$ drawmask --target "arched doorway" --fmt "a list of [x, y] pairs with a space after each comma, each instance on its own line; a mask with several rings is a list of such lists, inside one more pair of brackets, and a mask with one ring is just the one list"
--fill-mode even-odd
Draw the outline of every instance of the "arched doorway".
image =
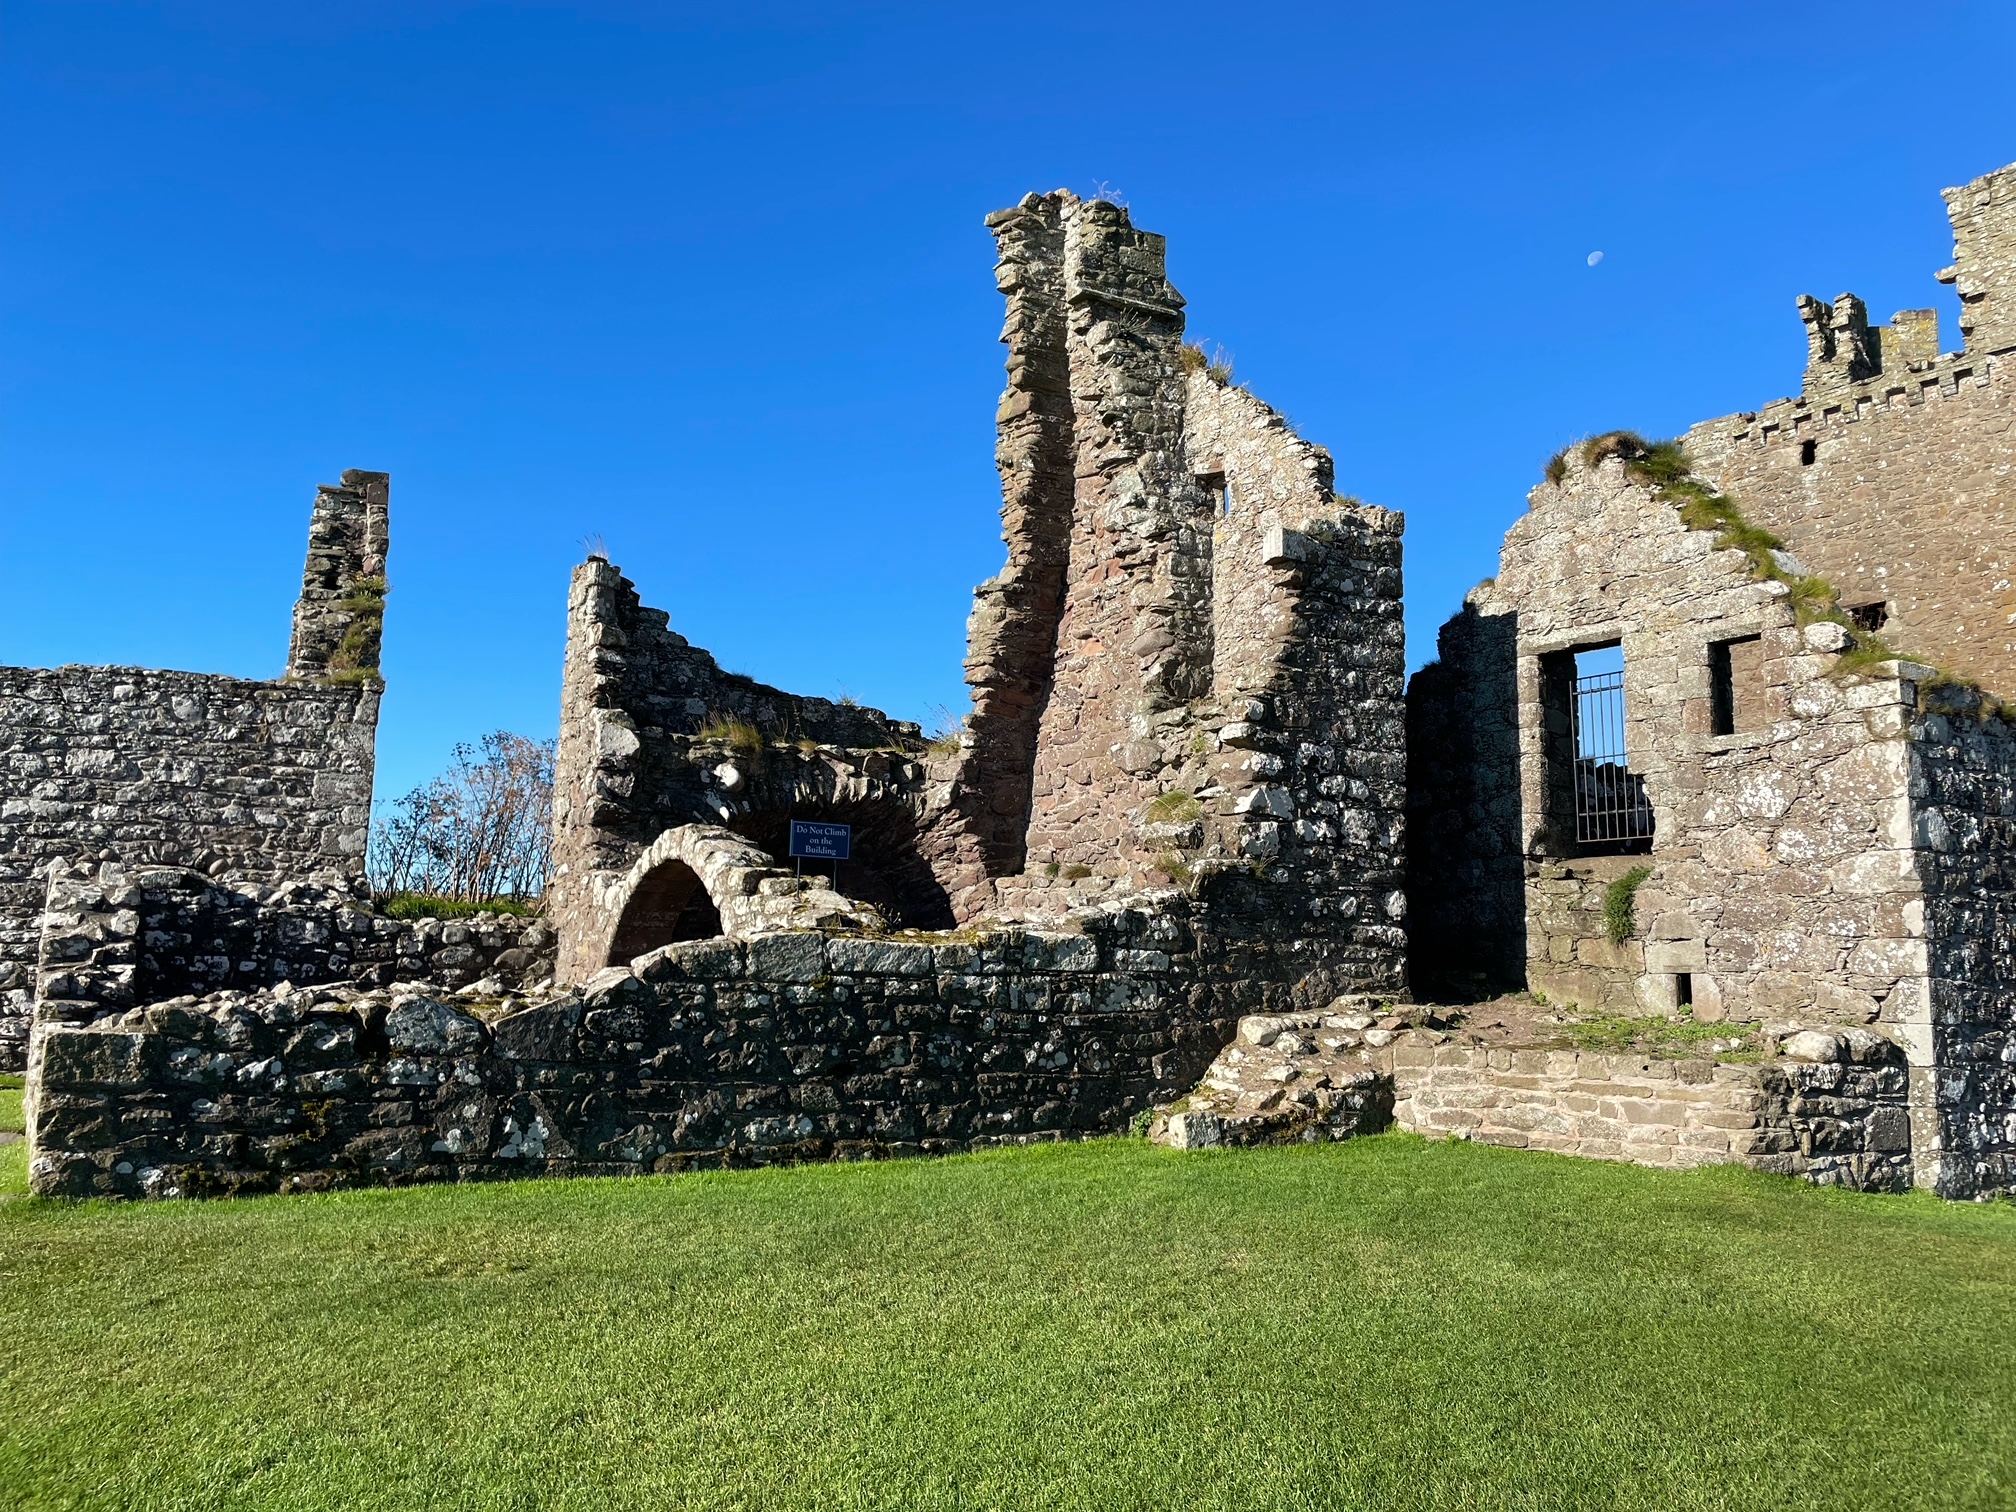
[[632, 891], [616, 924], [605, 964], [620, 965], [667, 944], [723, 935], [722, 921], [698, 874], [683, 861], [669, 858], [649, 870]]

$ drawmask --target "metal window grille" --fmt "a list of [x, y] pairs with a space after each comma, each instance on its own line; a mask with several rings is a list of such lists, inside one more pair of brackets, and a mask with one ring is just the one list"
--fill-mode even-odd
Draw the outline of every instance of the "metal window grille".
[[1572, 692], [1575, 746], [1574, 785], [1577, 840], [1582, 843], [1612, 843], [1648, 840], [1653, 836], [1653, 813], [1645, 792], [1643, 778], [1629, 771], [1625, 734], [1624, 673], [1615, 671], [1574, 678]]

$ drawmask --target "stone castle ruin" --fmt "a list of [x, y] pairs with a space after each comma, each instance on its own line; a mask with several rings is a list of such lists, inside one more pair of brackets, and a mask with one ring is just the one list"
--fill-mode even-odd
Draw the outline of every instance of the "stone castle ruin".
[[[1941, 356], [1930, 311], [1871, 328], [1859, 300], [1800, 301], [1811, 357], [1801, 398], [1698, 426], [1676, 447], [1615, 433], [1562, 454], [1507, 539], [1502, 569], [1442, 632], [1440, 658], [1405, 687], [1399, 516], [1336, 493], [1333, 459], [1188, 344], [1162, 241], [1110, 202], [1037, 194], [992, 217], [1009, 377], [997, 418], [1006, 566], [976, 592], [966, 669], [973, 709], [953, 736], [725, 673], [600, 556], [571, 583], [547, 921], [473, 937], [377, 917], [358, 884], [385, 539], [383, 475], [349, 473], [318, 518], [289, 677], [229, 726], [234, 762], [165, 766], [140, 739], [84, 740], [140, 721], [158, 674], [76, 668], [0, 678], [70, 680], [62, 720], [11, 694], [0, 710], [12, 762], [1, 829], [16, 1002], [32, 1009], [31, 1182], [43, 1194], [177, 1195], [932, 1152], [1151, 1127], [1176, 1146], [1341, 1137], [1390, 1125], [1673, 1166], [1727, 1159], [1853, 1186], [1976, 1195], [2016, 1189], [2016, 739], [1989, 692], [2016, 681], [2015, 521], [2016, 167], [1951, 192], [1964, 350]], [[1684, 1053], [1590, 1048], [1577, 1025], [1598, 1014], [1698, 1025]], [[850, 860], [807, 876], [783, 859], [791, 820], [850, 824]], [[132, 819], [85, 788], [121, 761]]]
[[[1799, 300], [1811, 354], [1800, 396], [1693, 426], [1675, 451], [1612, 435], [1564, 453], [1506, 538], [1499, 575], [1472, 592], [1411, 691], [1410, 874], [1417, 958], [1591, 1008], [1811, 1029], [1849, 1064], [1906, 1068], [1908, 1117], [1891, 1119], [1887, 1154], [1917, 1182], [1956, 1195], [2016, 1188], [2016, 739], [1991, 690], [2016, 686], [2016, 167], [1945, 194], [1954, 225], [1963, 350], [1939, 354], [1934, 311], [1902, 311], [1889, 328], [1869, 327], [1861, 300]], [[1604, 928], [1605, 901], [1627, 887], [1637, 928], [1620, 939]]]

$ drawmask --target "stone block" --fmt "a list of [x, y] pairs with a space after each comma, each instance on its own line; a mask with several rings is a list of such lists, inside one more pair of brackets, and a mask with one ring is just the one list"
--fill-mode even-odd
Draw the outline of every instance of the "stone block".
[[930, 945], [848, 937], [833, 937], [826, 942], [827, 961], [835, 974], [910, 977], [929, 977], [933, 971], [933, 953]]
[[40, 1053], [40, 1084], [45, 1088], [80, 1086], [137, 1087], [144, 1085], [155, 1065], [160, 1039], [145, 1033], [50, 1027], [43, 1031]]
[[515, 1061], [563, 1062], [573, 1059], [576, 1053], [576, 1032], [580, 1023], [582, 1004], [572, 997], [525, 1008], [497, 1020], [490, 1028], [498, 1054]]
[[1098, 942], [1085, 934], [1042, 934], [1031, 932], [1024, 941], [1024, 961], [1028, 969], [1036, 971], [1089, 972], [1098, 969]]
[[747, 941], [748, 976], [752, 981], [813, 982], [827, 975], [825, 943], [821, 935], [810, 933], [781, 933], [754, 937]]
[[487, 1041], [488, 1034], [481, 1022], [443, 1003], [425, 997], [413, 997], [397, 1002], [386, 1015], [384, 1030], [389, 1041], [395, 1048], [421, 1054], [461, 1053], [478, 1049]]

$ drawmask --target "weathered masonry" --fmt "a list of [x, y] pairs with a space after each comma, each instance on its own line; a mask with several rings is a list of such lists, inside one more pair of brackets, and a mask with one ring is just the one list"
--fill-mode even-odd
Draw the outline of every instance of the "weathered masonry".
[[0, 668], [0, 1068], [21, 1069], [25, 1053], [44, 897], [53, 863], [85, 861], [183, 865], [220, 880], [265, 885], [327, 872], [361, 880], [370, 811], [388, 531], [389, 480], [386, 474], [351, 470], [317, 493], [286, 675], [272, 682], [131, 667]]
[[[1401, 518], [1334, 493], [1332, 458], [1183, 342], [1183, 302], [1164, 274], [1164, 244], [1115, 205], [1056, 193], [990, 217], [1008, 309], [1009, 384], [998, 415], [1007, 567], [977, 592], [967, 666], [975, 707], [956, 737], [927, 742], [916, 725], [727, 675], [604, 559], [577, 568], [570, 592], [550, 901], [564, 995], [530, 1004], [402, 981], [220, 994], [187, 988], [155, 1002], [65, 963], [126, 888], [186, 912], [209, 906], [176, 878], [80, 878], [50, 915], [30, 1109], [36, 1191], [162, 1195], [551, 1172], [620, 1171], [986, 1145], [1111, 1131], [1190, 1086], [1247, 1013], [1318, 1008], [1342, 991], [1404, 992]], [[854, 856], [829, 876], [798, 876], [781, 857], [792, 818], [852, 824]]]
[[[1009, 385], [997, 416], [1007, 567], [977, 591], [966, 668], [975, 703], [956, 742], [926, 743], [915, 726], [731, 677], [676, 634], [610, 563], [592, 559], [574, 575], [559, 761], [553, 899], [563, 979], [578, 981], [654, 946], [716, 931], [728, 905], [685, 860], [638, 866], [668, 829], [717, 825], [779, 856], [790, 817], [852, 823], [857, 852], [832, 885], [895, 927], [938, 928], [987, 920], [1048, 924], [1080, 911], [1187, 891], [1254, 963], [1238, 990], [1319, 998], [1354, 987], [1401, 988], [1404, 908], [1400, 870], [1404, 716], [1399, 517], [1335, 494], [1332, 459], [1183, 343], [1183, 300], [1165, 278], [1163, 238], [1136, 230], [1121, 207], [1057, 192], [990, 217], [1008, 309]], [[798, 888], [775, 876], [744, 881], [782, 899]]]
[[1799, 301], [1811, 359], [1800, 397], [1696, 425], [1675, 448], [1616, 433], [1564, 452], [1505, 541], [1499, 575], [1472, 592], [1411, 689], [1411, 899], [1416, 959], [1473, 981], [1524, 985], [1582, 1009], [1759, 1022], [1773, 1038], [1805, 1030], [1875, 1034], [1909, 1064], [1909, 1179], [1951, 1196], [2016, 1191], [2016, 732], [1991, 692], [2016, 685], [2016, 166], [1945, 193], [1955, 232], [1963, 350], [1940, 355], [1933, 312], [1910, 310], [1875, 328], [1856, 298]]

